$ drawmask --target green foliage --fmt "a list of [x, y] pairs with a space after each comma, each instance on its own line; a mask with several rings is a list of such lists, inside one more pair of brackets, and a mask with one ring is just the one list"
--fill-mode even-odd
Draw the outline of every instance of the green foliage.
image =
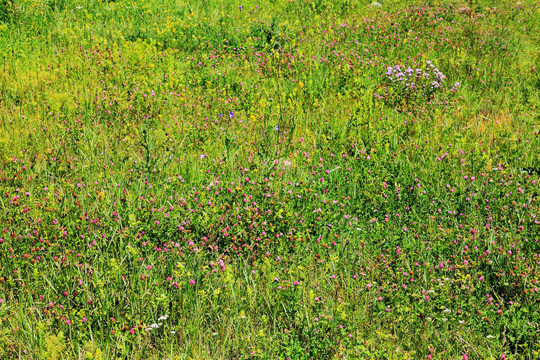
[[8, 22], [13, 19], [12, 18], [14, 14], [14, 7], [12, 1], [8, 0], [1, 0], [0, 3], [0, 21], [3, 22]]
[[[0, 232], [0, 358], [95, 359], [208, 359], [410, 359], [429, 358], [533, 359], [538, 357], [538, 289], [540, 145], [538, 87], [540, 15], [534, 3], [476, 1], [468, 5], [435, 1], [422, 2], [284, 1], [103, 1], [91, 2], [24, 0], [0, 3]], [[413, 74], [395, 76], [411, 67]]]
[[66, 340], [63, 333], [60, 331], [57, 335], [49, 334], [45, 339], [45, 348], [44, 357], [48, 359], [57, 360], [66, 358], [65, 349], [66, 351]]

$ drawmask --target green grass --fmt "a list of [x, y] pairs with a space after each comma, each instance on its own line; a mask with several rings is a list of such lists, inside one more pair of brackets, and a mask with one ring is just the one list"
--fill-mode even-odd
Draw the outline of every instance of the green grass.
[[538, 359], [540, 221], [538, 199], [540, 191], [540, 7], [536, 1], [382, 2], [380, 7], [365, 1], [125, 1], [0, 1], [0, 358], [14, 359]]

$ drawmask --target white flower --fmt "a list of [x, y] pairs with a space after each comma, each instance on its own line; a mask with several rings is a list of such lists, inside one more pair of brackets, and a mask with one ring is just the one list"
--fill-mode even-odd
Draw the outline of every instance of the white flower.
[[487, 335], [487, 338], [494, 338], [494, 336], [492, 335]]

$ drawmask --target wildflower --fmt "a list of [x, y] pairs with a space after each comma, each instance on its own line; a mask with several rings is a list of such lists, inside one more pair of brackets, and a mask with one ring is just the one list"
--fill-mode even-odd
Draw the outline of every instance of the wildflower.
[[195, 283], [196, 283], [194, 279], [191, 279], [189, 283], [191, 284], [189, 285], [195, 285]]

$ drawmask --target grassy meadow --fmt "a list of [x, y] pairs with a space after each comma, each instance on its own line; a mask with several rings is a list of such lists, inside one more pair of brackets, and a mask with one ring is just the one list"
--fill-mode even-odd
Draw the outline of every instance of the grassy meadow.
[[540, 359], [540, 3], [536, 0], [405, 1], [319, 0], [0, 0], [0, 359]]

